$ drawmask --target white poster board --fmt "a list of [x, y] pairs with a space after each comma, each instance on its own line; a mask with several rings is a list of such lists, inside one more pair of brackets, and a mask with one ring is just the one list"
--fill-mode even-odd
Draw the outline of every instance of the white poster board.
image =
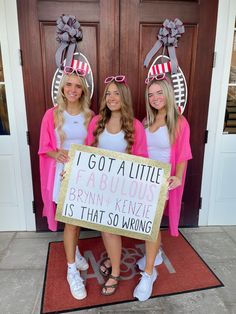
[[101, 231], [113, 233], [144, 240], [155, 240], [157, 237], [165, 205], [168, 188], [167, 179], [170, 174], [170, 165], [162, 163], [149, 159], [135, 156], [82, 145], [72, 145], [69, 154], [70, 161], [65, 166], [66, 173], [61, 185], [59, 200], [57, 208], [56, 219], [63, 222]]

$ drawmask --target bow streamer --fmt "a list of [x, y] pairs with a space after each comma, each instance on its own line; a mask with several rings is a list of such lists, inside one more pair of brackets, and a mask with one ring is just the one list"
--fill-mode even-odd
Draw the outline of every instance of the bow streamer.
[[173, 21], [167, 19], [163, 22], [163, 26], [159, 31], [157, 35], [158, 40], [157, 41], [149, 52], [146, 56], [144, 62], [144, 67], [148, 67], [149, 63], [152, 58], [162, 46], [167, 48], [170, 57], [172, 68], [172, 74], [176, 73], [178, 68], [178, 64], [176, 56], [175, 49], [177, 46], [178, 40], [185, 31], [184, 25], [183, 25], [182, 21], [177, 18]]
[[55, 58], [57, 67], [60, 68], [64, 59], [66, 59], [65, 67], [66, 66], [71, 66], [72, 61], [74, 52], [78, 49], [77, 46], [77, 42], [82, 40], [83, 36], [82, 30], [79, 22], [77, 21], [75, 16], [67, 15], [63, 15], [57, 19], [57, 29], [56, 31], [57, 35], [56, 39], [60, 44], [56, 52]]

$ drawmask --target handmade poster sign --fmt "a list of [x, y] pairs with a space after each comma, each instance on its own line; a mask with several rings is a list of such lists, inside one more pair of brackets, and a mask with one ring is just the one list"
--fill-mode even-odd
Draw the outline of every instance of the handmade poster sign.
[[57, 208], [56, 219], [63, 222], [97, 230], [104, 231], [144, 240], [156, 240], [167, 196], [168, 186], [167, 179], [170, 174], [170, 165], [162, 163], [149, 159], [87, 146], [72, 144], [69, 153], [70, 161], [65, 166], [66, 174], [61, 186], [59, 201]]

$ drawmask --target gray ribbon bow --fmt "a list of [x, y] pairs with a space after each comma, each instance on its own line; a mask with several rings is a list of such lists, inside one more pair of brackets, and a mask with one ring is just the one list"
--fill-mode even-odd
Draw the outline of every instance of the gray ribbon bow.
[[66, 62], [65, 66], [71, 66], [72, 61], [74, 52], [78, 49], [77, 46], [77, 42], [82, 40], [83, 36], [82, 30], [80, 24], [76, 19], [75, 16], [67, 15], [63, 15], [57, 19], [57, 29], [56, 31], [57, 35], [56, 39], [60, 44], [56, 52], [55, 58], [57, 67], [60, 68], [64, 59], [66, 58]]
[[149, 63], [152, 58], [162, 46], [167, 48], [171, 62], [171, 64], [172, 74], [177, 72], [178, 64], [176, 56], [175, 49], [177, 46], [178, 40], [185, 31], [182, 21], [176, 18], [174, 21], [167, 19], [163, 22], [163, 27], [159, 30], [159, 34], [157, 36], [158, 40], [157, 41], [149, 52], [146, 56], [144, 62], [144, 67], [148, 67]]

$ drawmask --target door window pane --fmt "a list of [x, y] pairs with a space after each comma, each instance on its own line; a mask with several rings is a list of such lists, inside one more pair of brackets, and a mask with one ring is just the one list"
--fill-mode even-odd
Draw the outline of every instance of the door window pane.
[[0, 135], [10, 135], [9, 121], [8, 116], [7, 103], [6, 99], [5, 86], [4, 80], [3, 65], [1, 51], [1, 45], [0, 47]]
[[0, 87], [0, 135], [10, 135], [9, 123], [8, 116], [7, 105], [6, 100], [5, 85], [1, 84]]
[[234, 34], [232, 51], [231, 64], [229, 81], [228, 88], [225, 117], [224, 128], [224, 132], [227, 133], [232, 134], [236, 134], [236, 21], [235, 19]]
[[1, 49], [1, 45], [0, 47], [0, 82], [3, 82], [4, 81], [3, 66], [2, 62]]

